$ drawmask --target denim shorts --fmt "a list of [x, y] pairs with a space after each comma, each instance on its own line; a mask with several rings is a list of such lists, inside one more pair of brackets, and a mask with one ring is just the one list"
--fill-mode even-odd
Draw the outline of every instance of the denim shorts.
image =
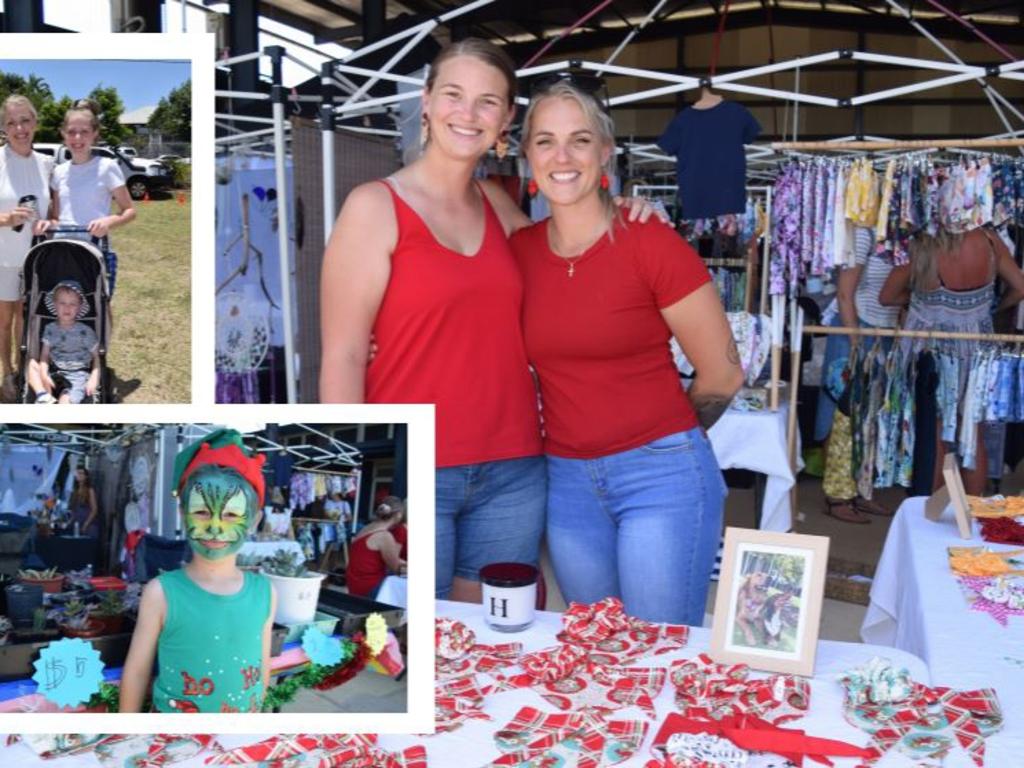
[[621, 598], [629, 614], [650, 621], [702, 625], [709, 583], [720, 539], [726, 488], [709, 442], [700, 426], [687, 431], [671, 434], [639, 447], [595, 459], [549, 458], [547, 541], [559, 587], [566, 601], [590, 603], [611, 596]]
[[479, 582], [479, 571], [485, 565], [496, 562], [522, 562], [536, 565], [539, 558], [539, 546], [544, 527], [547, 481], [544, 457], [537, 456], [441, 468], [437, 469], [435, 490], [436, 502], [435, 586], [437, 598], [447, 598], [454, 576]]

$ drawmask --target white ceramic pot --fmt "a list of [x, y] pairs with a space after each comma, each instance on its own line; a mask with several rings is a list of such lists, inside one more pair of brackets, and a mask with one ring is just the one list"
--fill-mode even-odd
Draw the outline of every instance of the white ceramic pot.
[[277, 595], [277, 607], [274, 619], [275, 623], [284, 624], [306, 623], [314, 621], [321, 583], [327, 574], [316, 573], [306, 577], [287, 577], [267, 573], [267, 577], [271, 580]]

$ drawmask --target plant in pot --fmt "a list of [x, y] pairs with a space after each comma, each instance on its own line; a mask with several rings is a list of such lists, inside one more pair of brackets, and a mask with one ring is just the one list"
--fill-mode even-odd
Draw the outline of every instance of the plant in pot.
[[7, 604], [7, 615], [18, 628], [32, 628], [34, 612], [43, 605], [43, 589], [40, 585], [31, 583], [16, 583], [8, 585], [5, 590]]
[[13, 628], [12, 622], [5, 616], [0, 616], [0, 645], [5, 645]]
[[73, 600], [66, 605], [59, 623], [60, 630], [64, 636], [84, 638], [99, 636], [102, 632], [102, 626], [100, 622], [90, 616], [88, 608], [85, 604], [78, 600]]
[[56, 593], [60, 592], [64, 579], [64, 575], [59, 573], [56, 568], [51, 567], [44, 570], [27, 569], [18, 571], [18, 580], [27, 584], [37, 584], [42, 586], [44, 592], [49, 593]]
[[306, 567], [303, 557], [297, 553], [280, 548], [272, 557], [264, 559], [261, 568], [274, 585], [278, 601], [274, 621], [281, 624], [311, 623], [315, 616], [321, 583], [327, 574], [309, 571]]
[[122, 632], [124, 623], [125, 603], [120, 591], [108, 590], [102, 593], [101, 602], [91, 610], [91, 617], [102, 626], [102, 634], [116, 634]]

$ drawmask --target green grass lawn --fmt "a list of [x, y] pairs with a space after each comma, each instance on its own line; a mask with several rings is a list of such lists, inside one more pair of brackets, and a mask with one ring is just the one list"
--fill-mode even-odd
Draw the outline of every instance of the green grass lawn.
[[134, 222], [113, 232], [111, 238], [113, 250], [118, 254], [118, 271], [113, 304], [114, 325], [107, 359], [115, 374], [114, 391], [124, 403], [187, 403], [191, 401], [190, 288], [191, 238], [190, 218], [191, 200], [187, 191], [184, 205], [177, 201], [178, 192], [161, 194], [148, 202], [136, 201], [137, 218]]

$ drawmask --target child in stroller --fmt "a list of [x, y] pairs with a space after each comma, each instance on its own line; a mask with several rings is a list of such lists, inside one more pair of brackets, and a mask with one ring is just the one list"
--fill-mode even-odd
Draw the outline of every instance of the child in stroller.
[[37, 403], [80, 403], [96, 393], [100, 380], [99, 342], [93, 329], [79, 321], [89, 313], [88, 301], [80, 284], [74, 280], [61, 280], [45, 297], [46, 308], [58, 319], [46, 326], [42, 334], [39, 360], [30, 359], [27, 374], [28, 383], [35, 395]]

